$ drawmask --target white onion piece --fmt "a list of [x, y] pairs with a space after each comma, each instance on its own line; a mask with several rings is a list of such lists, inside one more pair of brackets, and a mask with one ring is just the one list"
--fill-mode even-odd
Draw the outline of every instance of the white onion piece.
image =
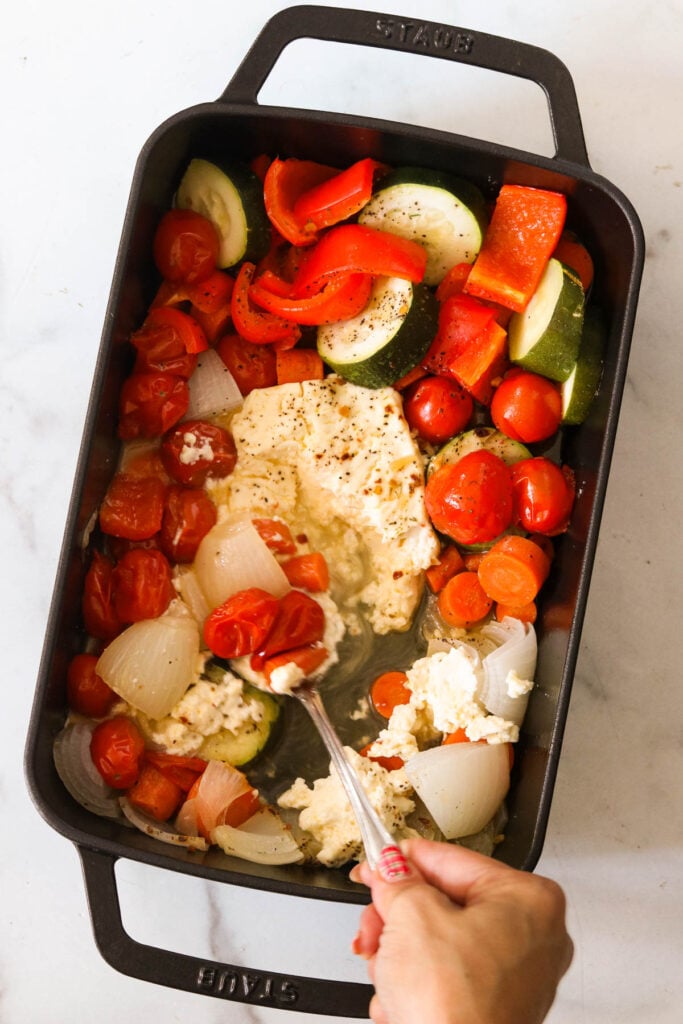
[[90, 746], [94, 723], [82, 721], [65, 727], [57, 736], [54, 743], [53, 754], [56, 770], [66, 789], [75, 800], [85, 808], [98, 816], [115, 819], [121, 817], [118, 799], [118, 793], [106, 784], [94, 764], [90, 752]]
[[205, 620], [211, 611], [194, 569], [188, 566], [179, 566], [174, 577], [174, 585], [180, 597], [199, 626], [201, 632]]
[[509, 748], [507, 744], [498, 744], [464, 742], [444, 745], [419, 752], [406, 763], [405, 770], [411, 783], [446, 838], [453, 839], [474, 834], [483, 829], [497, 811], [509, 788]]
[[219, 355], [215, 350], [209, 349], [199, 354], [195, 368], [188, 381], [189, 393], [189, 402], [187, 411], [183, 419], [199, 419], [204, 420], [226, 414], [241, 406], [243, 401], [243, 397], [232, 374]]
[[138, 459], [144, 456], [148, 456], [159, 451], [160, 445], [158, 438], [149, 439], [143, 438], [125, 442], [122, 447], [119, 459], [118, 472], [125, 472], [128, 467]]
[[203, 837], [187, 835], [171, 829], [135, 808], [126, 797], [121, 797], [119, 802], [125, 816], [131, 823], [142, 832], [157, 840], [171, 845], [180, 846], [196, 851], [208, 851], [208, 844]]
[[508, 690], [508, 674], [513, 672], [522, 680], [533, 681], [536, 669], [537, 653], [537, 640], [533, 626], [511, 617], [505, 617], [502, 622], [490, 622], [480, 630], [498, 645], [495, 650], [483, 658], [483, 680], [479, 697], [489, 712], [521, 726], [529, 698], [529, 691], [511, 696]]
[[185, 692], [193, 679], [199, 651], [199, 629], [194, 619], [188, 615], [166, 614], [158, 618], [143, 620], [128, 627], [107, 646], [97, 662], [96, 671], [123, 700], [153, 719], [159, 719], [168, 714]]
[[252, 587], [258, 587], [279, 598], [291, 588], [284, 572], [273, 553], [259, 535], [248, 514], [240, 514], [217, 523], [203, 538], [198, 548], [193, 567], [210, 608], [216, 608], [237, 592]]
[[272, 808], [263, 808], [237, 829], [227, 825], [220, 825], [211, 832], [211, 840], [229, 854], [256, 863], [271, 865], [281, 865], [302, 862], [304, 856], [290, 830]]

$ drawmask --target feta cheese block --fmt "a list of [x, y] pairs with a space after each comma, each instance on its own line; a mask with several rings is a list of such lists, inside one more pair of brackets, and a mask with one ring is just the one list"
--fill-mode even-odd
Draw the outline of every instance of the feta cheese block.
[[223, 516], [248, 509], [254, 516], [282, 517], [295, 534], [305, 534], [312, 547], [324, 553], [330, 567], [332, 596], [344, 609], [363, 606], [374, 631], [379, 634], [408, 629], [422, 593], [423, 571], [438, 559], [439, 544], [424, 509], [424, 468], [421, 455], [403, 415], [400, 396], [392, 388], [366, 389], [333, 376], [326, 379], [253, 390], [233, 419], [231, 428], [237, 451], [237, 464], [231, 476], [206, 483], [208, 490]]

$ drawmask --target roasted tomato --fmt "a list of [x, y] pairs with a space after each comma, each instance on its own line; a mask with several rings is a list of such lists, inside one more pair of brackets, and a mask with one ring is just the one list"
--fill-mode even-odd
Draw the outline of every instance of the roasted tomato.
[[201, 487], [208, 477], [224, 477], [230, 474], [234, 468], [237, 456], [233, 439], [229, 432], [217, 425], [201, 420], [186, 420], [173, 429], [164, 437], [161, 448], [161, 459], [166, 470], [173, 479], [182, 484], [193, 487]]

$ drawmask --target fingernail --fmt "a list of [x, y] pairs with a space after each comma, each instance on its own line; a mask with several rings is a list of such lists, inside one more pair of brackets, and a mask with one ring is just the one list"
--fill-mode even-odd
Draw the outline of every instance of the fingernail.
[[389, 882], [401, 880], [411, 876], [412, 872], [411, 867], [398, 846], [393, 845], [384, 848], [381, 853], [377, 867], [379, 872], [384, 880]]

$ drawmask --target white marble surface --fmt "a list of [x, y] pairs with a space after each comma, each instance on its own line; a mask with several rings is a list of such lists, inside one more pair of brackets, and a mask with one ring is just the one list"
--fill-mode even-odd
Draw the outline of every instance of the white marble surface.
[[[3, 159], [0, 163], [1, 476], [3, 712], [2, 800], [5, 819], [1, 871], [3, 934], [0, 968], [0, 1018], [4, 1024], [52, 1024], [90, 1018], [106, 1024], [191, 1020], [199, 1024], [223, 1021], [294, 1024], [310, 1017], [185, 994], [128, 979], [107, 967], [94, 948], [76, 851], [38, 816], [27, 795], [21, 768], [23, 745], [81, 429], [134, 160], [148, 135], [168, 114], [218, 96], [265, 19], [285, 4], [263, 0], [237, 5], [215, 0], [150, 2], [65, 0], [56, 5], [29, 0], [6, 9], [0, 39], [0, 86]], [[582, 646], [548, 834], [538, 870], [555, 877], [566, 889], [577, 954], [549, 1018], [551, 1024], [678, 1024], [683, 1018], [683, 738], [681, 542], [683, 495], [680, 452], [683, 296], [683, 135], [681, 131], [683, 0], [512, 4], [499, 0], [476, 5], [425, 0], [402, 4], [400, 12], [525, 40], [554, 51], [569, 66], [576, 85], [592, 167], [626, 192], [643, 220], [648, 252], [628, 377]], [[127, 863], [118, 872], [125, 920], [135, 938], [202, 955], [270, 969], [364, 981], [364, 970], [348, 953], [359, 909], [214, 886]], [[466, 85], [456, 66], [417, 57], [366, 65], [326, 49], [324, 54], [284, 61], [269, 100], [406, 120], [548, 152], [548, 124], [540, 89], [521, 92], [474, 72]]]

